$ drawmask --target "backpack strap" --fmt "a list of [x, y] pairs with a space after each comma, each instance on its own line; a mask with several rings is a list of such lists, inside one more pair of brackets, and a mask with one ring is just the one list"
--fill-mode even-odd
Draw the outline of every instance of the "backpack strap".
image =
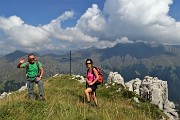
[[88, 73], [89, 69], [87, 69], [86, 75], [88, 75]]
[[38, 68], [39, 70], [39, 65], [37, 60], [35, 61]]
[[41, 71], [39, 68], [38, 60], [34, 61], [36, 62], [36, 66], [38, 67], [38, 71], [37, 76], [40, 77]]
[[92, 74], [96, 77], [93, 69], [95, 68], [97, 71], [97, 68], [93, 66], [92, 69]]
[[30, 63], [28, 61], [26, 64], [26, 72], [28, 70], [29, 66]]
[[[95, 76], [93, 69], [93, 68], [97, 68], [96, 67], [92, 67], [92, 74]], [[89, 69], [88, 69], [86, 74], [88, 75]]]
[[[92, 73], [95, 79], [96, 77], [96, 76], [94, 72], [94, 68], [97, 70], [97, 69], [98, 68], [93, 66], [92, 69]], [[99, 71], [97, 71], [97, 72], [98, 72]]]

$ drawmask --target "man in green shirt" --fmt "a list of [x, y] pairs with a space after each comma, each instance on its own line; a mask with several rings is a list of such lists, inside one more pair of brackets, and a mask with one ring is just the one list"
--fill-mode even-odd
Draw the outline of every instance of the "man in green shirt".
[[19, 63], [17, 67], [18, 68], [26, 68], [27, 83], [28, 91], [28, 95], [30, 99], [34, 99], [34, 84], [35, 82], [38, 86], [39, 95], [39, 99], [44, 100], [44, 94], [43, 85], [42, 76], [44, 72], [42, 65], [39, 61], [36, 60], [34, 54], [29, 54], [28, 57], [28, 62], [25, 62], [25, 58], [22, 58]]

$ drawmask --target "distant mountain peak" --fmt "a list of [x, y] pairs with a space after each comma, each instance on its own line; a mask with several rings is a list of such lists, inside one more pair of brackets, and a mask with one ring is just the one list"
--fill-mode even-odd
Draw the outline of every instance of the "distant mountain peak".
[[17, 50], [4, 56], [3, 58], [7, 59], [9, 61], [13, 61], [24, 56], [28, 54], [29, 53], [24, 52], [20, 50]]
[[137, 58], [138, 59], [146, 58], [149, 58], [153, 56], [159, 56], [157, 55], [167, 54], [167, 52], [170, 54], [173, 54], [171, 53], [165, 50], [165, 46], [164, 46], [160, 44], [151, 43], [149, 42], [150, 43], [140, 42], [137, 42], [133, 43], [127, 43], [125, 44], [119, 43], [114, 46], [115, 47], [109, 48], [104, 49], [105, 51], [103, 55], [103, 58], [111, 58], [113, 56], [126, 56], [127, 52], [130, 56]]

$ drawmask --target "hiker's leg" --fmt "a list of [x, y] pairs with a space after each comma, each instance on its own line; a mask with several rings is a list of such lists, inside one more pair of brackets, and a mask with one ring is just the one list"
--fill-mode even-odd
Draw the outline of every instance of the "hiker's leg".
[[34, 82], [33, 82], [29, 80], [27, 80], [28, 94], [29, 97], [32, 98], [34, 97]]
[[44, 96], [43, 84], [43, 80], [41, 80], [37, 82], [38, 86], [39, 95], [42, 96]]
[[84, 91], [88, 102], [90, 102], [90, 94], [88, 93], [92, 92], [92, 89], [88, 87], [85, 91]]
[[96, 93], [94, 90], [92, 93], [92, 97], [95, 104], [95, 106], [97, 106], [97, 102]]

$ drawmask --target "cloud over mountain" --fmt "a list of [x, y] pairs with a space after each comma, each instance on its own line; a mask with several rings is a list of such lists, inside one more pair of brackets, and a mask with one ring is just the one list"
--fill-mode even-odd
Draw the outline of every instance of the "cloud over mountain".
[[[164, 1], [154, 0], [149, 1], [143, 0], [137, 0], [139, 1], [130, 0], [126, 1], [122, 0], [107, 0], [105, 4], [104, 11], [108, 16], [107, 21], [107, 27], [106, 32], [105, 32], [108, 38], [119, 38], [123, 36], [125, 36], [133, 40], [158, 41], [157, 42], [173, 44], [180, 43], [179, 38], [180, 23], [175, 21], [176, 20], [172, 18], [168, 15], [169, 9], [169, 5], [173, 4], [172, 3], [172, 0], [162, 0]], [[107, 34], [110, 33], [112, 34]]]
[[93, 46], [100, 47], [105, 47], [112, 46], [119, 42], [131, 42], [140, 40], [143, 41], [150, 41], [163, 43], [168, 44], [180, 44], [180, 22], [176, 21], [175, 19], [168, 15], [170, 5], [173, 4], [173, 0], [153, 0], [149, 1], [143, 0], [136, 0], [138, 1], [130, 0], [126, 1], [122, 0], [106, 0], [103, 10], [100, 10], [96, 4], [93, 4], [91, 8], [88, 8], [84, 14], [79, 19], [74, 27], [68, 27], [64, 28], [60, 25], [65, 21], [71, 19], [75, 16], [73, 11], [66, 11], [61, 15], [52, 21], [48, 24], [44, 25], [34, 26], [27, 24], [19, 17], [15, 15], [8, 17], [0, 17], [0, 47], [3, 48], [2, 51], [7, 51], [7, 47], [11, 46], [9, 50], [14, 50], [18, 47], [23, 50], [32, 51], [45, 49], [54, 50], [62, 50], [80, 48]]

